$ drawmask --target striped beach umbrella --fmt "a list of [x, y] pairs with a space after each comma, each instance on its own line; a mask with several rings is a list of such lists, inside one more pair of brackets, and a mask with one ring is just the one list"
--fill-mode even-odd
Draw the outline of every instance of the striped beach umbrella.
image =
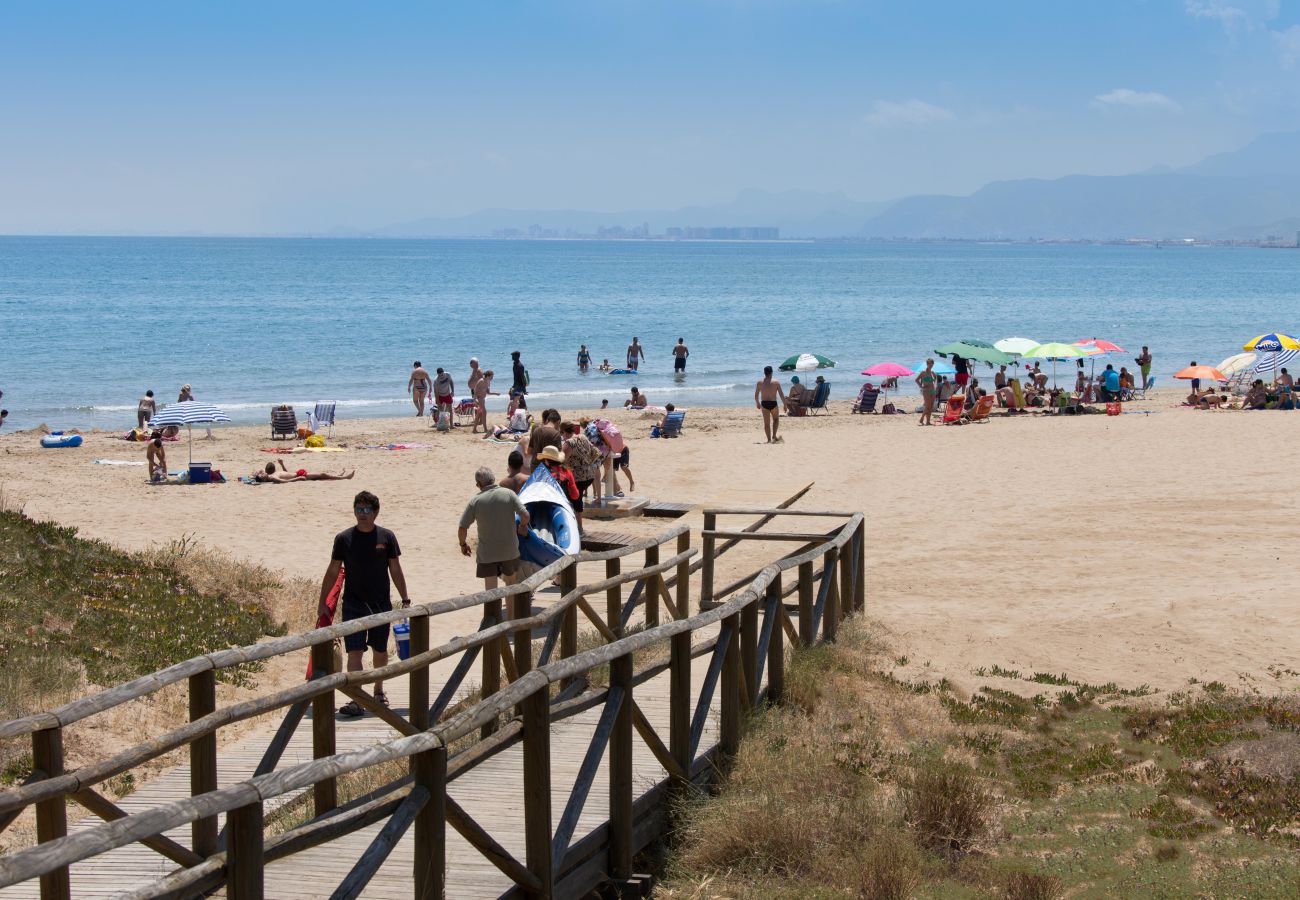
[[166, 427], [185, 425], [189, 434], [189, 459], [192, 464], [192, 426], [196, 424], [204, 425], [220, 422], [229, 422], [230, 418], [218, 407], [212, 404], [199, 401], [183, 401], [166, 406], [155, 414], [148, 424], [150, 430]]

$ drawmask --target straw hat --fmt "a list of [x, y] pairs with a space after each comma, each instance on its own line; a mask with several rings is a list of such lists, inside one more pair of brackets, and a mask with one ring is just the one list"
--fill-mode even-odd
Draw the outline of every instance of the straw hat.
[[554, 446], [549, 445], [542, 448], [538, 454], [536, 459], [562, 463], [566, 460], [564, 453]]

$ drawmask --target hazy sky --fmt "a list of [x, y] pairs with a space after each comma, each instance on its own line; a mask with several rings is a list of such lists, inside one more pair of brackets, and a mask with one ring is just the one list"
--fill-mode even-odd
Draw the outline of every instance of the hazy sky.
[[432, 3], [287, 2], [13, 2], [0, 8], [0, 232], [276, 232], [376, 226], [431, 215], [455, 215], [490, 206], [614, 209], [721, 202], [745, 187], [839, 191], [866, 201], [917, 193], [968, 193], [992, 179], [1132, 172], [1162, 163], [1181, 165], [1300, 123], [1300, 3], [1259, 0], [1119, 0], [1004, 2], [781, 2], [777, 0], [622, 0]]

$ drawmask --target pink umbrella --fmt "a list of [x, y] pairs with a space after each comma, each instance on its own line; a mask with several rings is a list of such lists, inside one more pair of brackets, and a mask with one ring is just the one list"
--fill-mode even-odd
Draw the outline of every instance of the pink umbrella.
[[[1127, 352], [1121, 347], [1111, 342], [1100, 339], [1093, 338], [1076, 341], [1074, 345], [1086, 348], [1096, 348], [1098, 353], [1122, 352]], [[1094, 355], [1091, 350], [1089, 349], [1089, 355]]]
[[915, 374], [911, 369], [906, 366], [891, 362], [884, 362], [872, 366], [863, 370], [861, 374], [881, 378], [889, 378], [906, 377]]

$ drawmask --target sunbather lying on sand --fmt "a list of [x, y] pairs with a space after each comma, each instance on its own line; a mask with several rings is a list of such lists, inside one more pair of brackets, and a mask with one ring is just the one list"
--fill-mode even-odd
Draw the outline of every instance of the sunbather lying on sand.
[[[264, 469], [253, 473], [251, 477], [254, 481], [266, 483], [287, 483], [305, 481], [320, 481], [347, 480], [353, 478], [355, 471], [346, 471], [338, 474], [324, 473], [310, 473], [304, 469], [299, 469], [292, 473], [285, 467], [282, 460], [266, 463]], [[276, 473], [276, 462], [282, 471]]]

